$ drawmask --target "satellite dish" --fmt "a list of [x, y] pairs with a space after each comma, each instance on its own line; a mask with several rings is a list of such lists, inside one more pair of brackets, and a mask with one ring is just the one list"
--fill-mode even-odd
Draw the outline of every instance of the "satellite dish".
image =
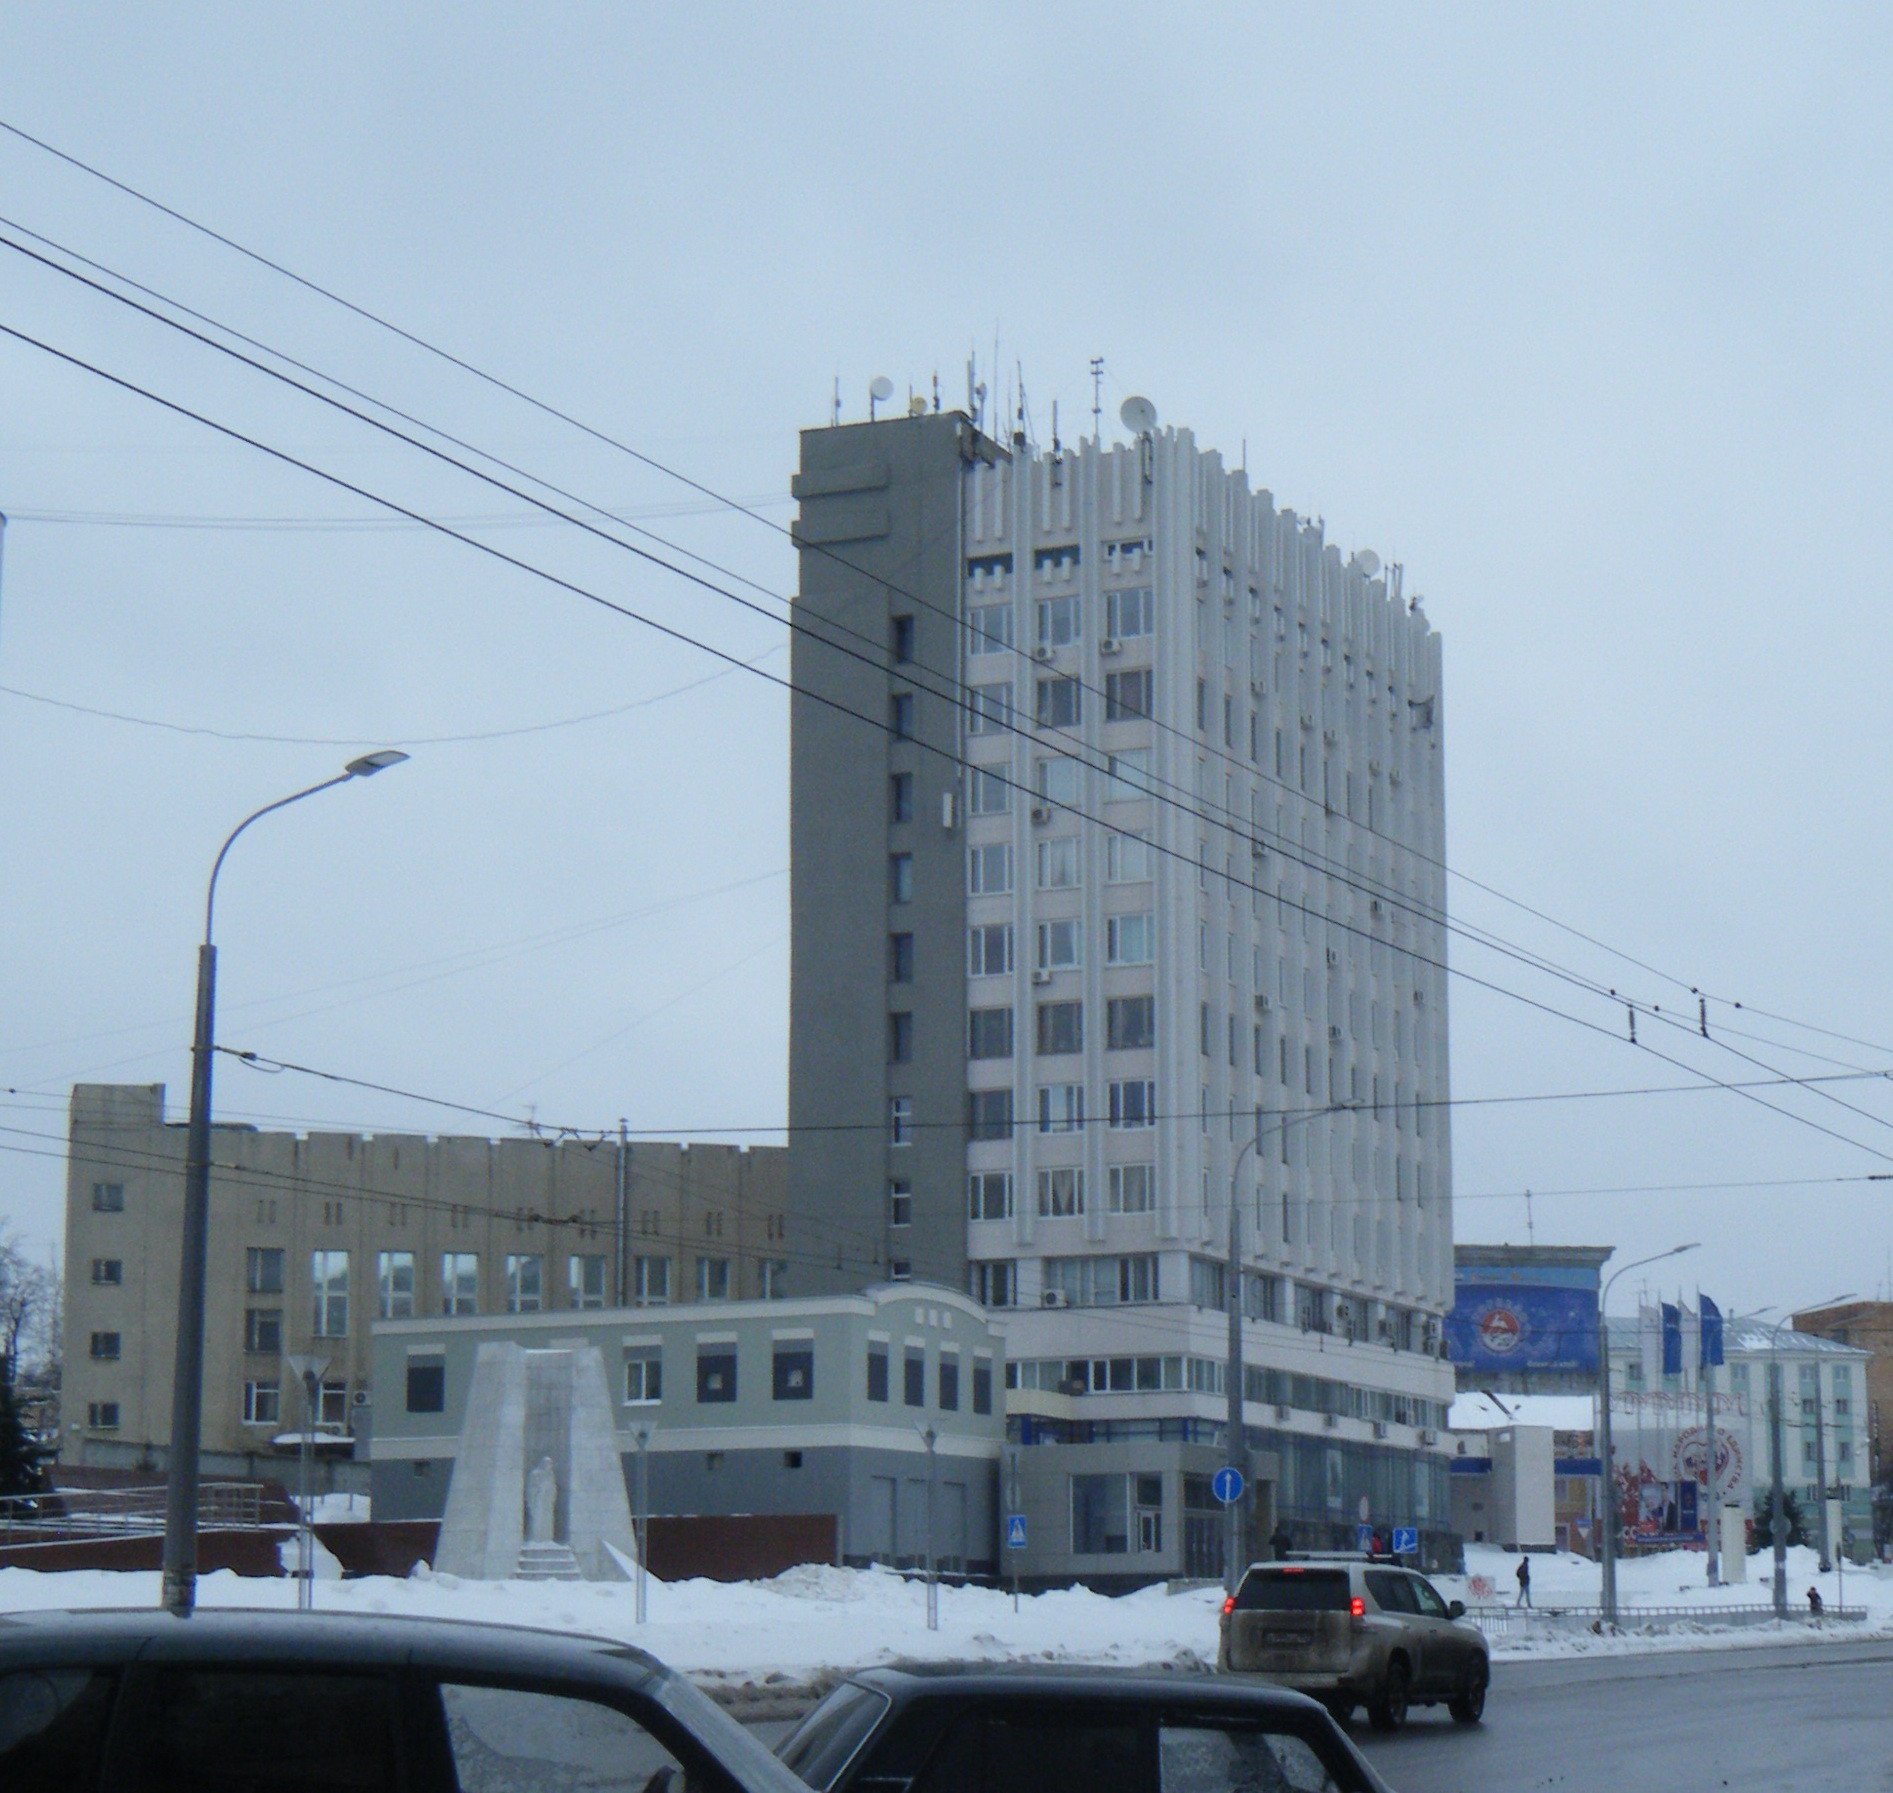
[[1157, 412], [1153, 403], [1140, 395], [1126, 398], [1120, 409], [1120, 418], [1125, 427], [1133, 433], [1140, 436], [1153, 430], [1157, 422]]
[[1381, 564], [1378, 554], [1371, 550], [1359, 550], [1353, 559], [1364, 577], [1371, 580], [1379, 573]]
[[892, 380], [884, 375], [874, 377], [871, 381], [869, 389], [871, 398], [877, 402], [885, 402], [893, 396], [895, 388]]

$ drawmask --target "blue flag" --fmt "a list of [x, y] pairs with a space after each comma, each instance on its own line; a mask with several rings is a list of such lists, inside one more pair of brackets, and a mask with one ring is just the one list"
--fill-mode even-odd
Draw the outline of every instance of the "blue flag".
[[1701, 1363], [1706, 1366], [1721, 1366], [1724, 1362], [1724, 1336], [1723, 1319], [1717, 1306], [1707, 1295], [1699, 1295], [1700, 1317]]
[[1682, 1337], [1680, 1308], [1676, 1305], [1663, 1302], [1661, 1309], [1662, 1371], [1665, 1376], [1682, 1374]]

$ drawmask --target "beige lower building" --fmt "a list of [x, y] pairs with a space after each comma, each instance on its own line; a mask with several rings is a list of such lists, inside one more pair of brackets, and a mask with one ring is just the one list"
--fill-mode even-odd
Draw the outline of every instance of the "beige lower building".
[[[770, 1298], [788, 1292], [792, 1255], [785, 1236], [784, 1148], [586, 1140], [273, 1132], [221, 1124], [213, 1132], [202, 1447], [206, 1474], [243, 1472], [302, 1422], [300, 1391], [284, 1366], [290, 1352], [325, 1357], [318, 1422], [342, 1450], [372, 1426], [370, 1326], [374, 1320]], [[161, 1467], [169, 1446], [186, 1130], [182, 1116], [166, 1119], [164, 1086], [79, 1084], [71, 1091], [66, 1239], [66, 1349], [61, 1460], [69, 1464]]]

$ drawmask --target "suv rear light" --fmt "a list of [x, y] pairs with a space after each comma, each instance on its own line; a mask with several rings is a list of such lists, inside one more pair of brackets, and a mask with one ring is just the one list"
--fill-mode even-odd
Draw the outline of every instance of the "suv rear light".
[[1222, 1616], [1227, 1617], [1235, 1610], [1235, 1597], [1227, 1594], [1221, 1608]]
[[1365, 1603], [1362, 1597], [1356, 1596], [1351, 1598], [1349, 1608], [1352, 1618], [1365, 1618]]

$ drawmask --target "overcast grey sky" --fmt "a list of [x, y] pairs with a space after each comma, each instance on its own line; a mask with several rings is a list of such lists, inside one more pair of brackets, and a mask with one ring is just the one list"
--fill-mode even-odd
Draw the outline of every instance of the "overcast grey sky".
[[[1450, 856], [1458, 869], [1644, 962], [1617, 959], [1461, 883], [1457, 915], [1688, 1019], [1693, 984], [1716, 996], [1709, 1042], [1645, 1019], [1648, 1044], [1722, 1079], [1893, 1067], [1893, 1048], [1824, 1038], [1751, 1011], [1889, 1043], [1886, 503], [1892, 27], [1879, 7], [1086, 7], [6, 6], [0, 114], [784, 523], [797, 429], [825, 420], [835, 378], [853, 416], [874, 373], [960, 396], [969, 345], [1022, 366], [1040, 430], [1056, 396], [1068, 437], [1090, 409], [1089, 357], [1107, 358], [1107, 413], [1135, 390], [1352, 547], [1401, 560], [1445, 641]], [[64, 1091], [75, 1078], [166, 1082], [181, 1114], [202, 878], [236, 819], [369, 745], [408, 745], [413, 764], [262, 823], [233, 856], [220, 893], [222, 1036], [229, 1044], [545, 1121], [698, 1134], [785, 1118], [786, 712], [779, 692], [555, 589], [414, 527], [151, 527], [149, 519], [368, 519], [372, 508], [20, 345], [0, 339], [0, 685], [63, 702], [297, 745], [165, 732], [0, 695], [0, 1211], [36, 1241], [59, 1232]], [[1539, 1239], [1707, 1246], [1682, 1272], [1736, 1306], [1871, 1291], [1888, 1277], [1887, 1192], [1861, 1178], [1893, 1169], [1893, 1099], [1866, 1080], [1763, 1095], [1801, 1122], [1725, 1092], [1459, 1109], [1454, 1122], [1461, 1239], [1524, 1239], [1525, 1203], [1504, 1192], [1709, 1187], [1535, 1200]], [[617, 509], [676, 513], [694, 494], [401, 345], [12, 139], [0, 139], [0, 212]], [[0, 320], [431, 514], [480, 519], [480, 537], [783, 672], [782, 629], [561, 529], [0, 250]], [[1695, 1082], [1651, 1053], [1460, 981], [1453, 990], [1454, 1093], [1463, 1098]], [[306, 1125], [472, 1131], [446, 1111], [224, 1063], [219, 1112]], [[698, 508], [648, 524], [786, 593], [795, 569], [779, 534]], [[1621, 1010], [1460, 942], [1456, 965], [1618, 1033]], [[614, 711], [619, 714], [511, 738], [419, 744]]]

